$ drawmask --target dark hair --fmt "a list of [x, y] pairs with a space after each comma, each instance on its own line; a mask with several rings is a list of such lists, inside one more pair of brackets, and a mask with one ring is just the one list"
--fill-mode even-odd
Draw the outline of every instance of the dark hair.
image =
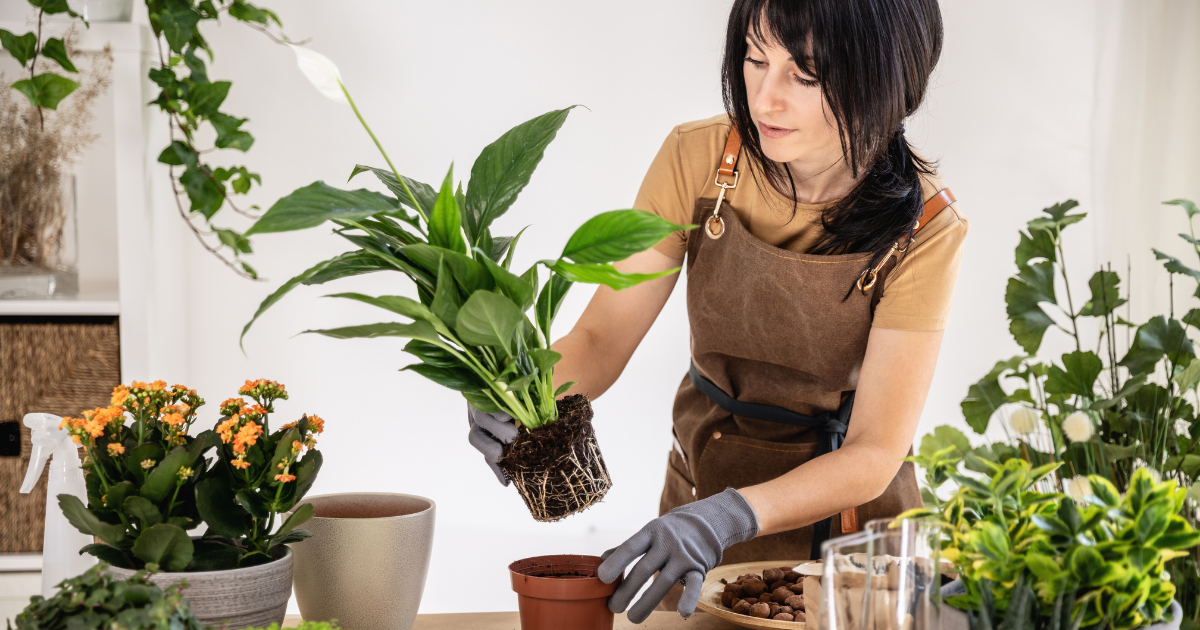
[[751, 159], [751, 173], [760, 169], [767, 179], [789, 183], [795, 199], [795, 184], [789, 168], [764, 156], [758, 132], [750, 114], [743, 68], [747, 50], [746, 38], [779, 42], [806, 72], [816, 78], [837, 122], [843, 153], [854, 177], [865, 174], [851, 193], [822, 213], [824, 236], [809, 252], [816, 254], [872, 252], [871, 267], [879, 262], [895, 242], [905, 237], [919, 218], [923, 203], [920, 176], [933, 172], [933, 165], [914, 153], [904, 137], [902, 123], [922, 103], [930, 75], [940, 55], [943, 32], [938, 0], [736, 0], [729, 16], [722, 72], [724, 106], [740, 135]]

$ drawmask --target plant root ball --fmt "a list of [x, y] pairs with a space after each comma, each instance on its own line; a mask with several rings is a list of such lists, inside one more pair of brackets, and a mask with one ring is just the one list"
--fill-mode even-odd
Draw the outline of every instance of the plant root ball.
[[794, 615], [789, 613], [781, 612], [777, 614], [771, 619], [779, 621], [794, 621], [795, 619]]
[[764, 581], [757, 579], [750, 579], [743, 583], [743, 590], [745, 594], [751, 597], [757, 597], [767, 590], [767, 585]]
[[769, 605], [762, 603], [757, 603], [750, 608], [749, 615], [753, 617], [765, 619], [769, 617], [770, 611]]
[[795, 593], [786, 587], [777, 587], [772, 593], [772, 601], [784, 603], [790, 598], [795, 596]]
[[786, 605], [791, 607], [795, 610], [804, 610], [804, 601], [802, 595], [794, 595], [791, 597], [786, 598], [783, 602]]
[[767, 569], [763, 571], [762, 578], [763, 581], [769, 584], [777, 581], [783, 579], [783, 572], [778, 569]]
[[733, 613], [748, 615], [752, 607], [750, 603], [744, 600], [741, 600], [732, 607]]

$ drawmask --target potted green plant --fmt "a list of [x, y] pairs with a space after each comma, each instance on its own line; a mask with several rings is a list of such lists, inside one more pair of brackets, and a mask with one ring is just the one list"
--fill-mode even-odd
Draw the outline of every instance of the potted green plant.
[[568, 290], [577, 282], [603, 284], [618, 290], [677, 271], [673, 269], [654, 274], [626, 274], [610, 264], [651, 247], [672, 232], [695, 226], [680, 226], [641, 210], [619, 210], [603, 213], [587, 221], [571, 236], [558, 258], [542, 260], [520, 274], [510, 268], [519, 236], [493, 236], [492, 223], [510, 209], [572, 108], [553, 111], [516, 126], [485, 148], [473, 165], [468, 188], [455, 183], [452, 167], [438, 189], [400, 175], [354, 104], [331, 61], [310, 51], [294, 46], [305, 74], [329, 97], [351, 105], [391, 169], [356, 166], [350, 176], [369, 171], [381, 180], [391, 195], [364, 190], [344, 191], [318, 181], [279, 200], [248, 230], [246, 235], [307, 229], [332, 221], [338, 234], [357, 249], [319, 263], [285, 283], [264, 300], [242, 333], [243, 337], [258, 317], [294, 288], [377, 271], [396, 271], [414, 282], [417, 298], [340, 293], [329, 296], [367, 303], [409, 320], [306, 331], [341, 339], [387, 337], [410, 338], [404, 349], [419, 361], [404, 368], [461, 393], [469, 403], [482, 411], [510, 413], [522, 431], [505, 449], [501, 463], [537, 521], [556, 521], [599, 502], [611, 485], [591, 424], [592, 407], [582, 394], [558, 399], [572, 384], [553, 385], [554, 365], [562, 356], [550, 349], [551, 325]]
[[[282, 621], [291, 588], [293, 557], [287, 545], [311, 535], [298, 527], [312, 516], [312, 509], [301, 506], [277, 522], [278, 516], [291, 510], [313, 484], [322, 462], [314, 437], [323, 431], [324, 420], [313, 414], [271, 430], [270, 419], [277, 401], [289, 398], [283, 385], [262, 379], [245, 383], [237, 397], [224, 401], [216, 429], [188, 435], [204, 399], [185, 386], [135, 382], [115, 388], [111, 406], [86, 412], [79, 418], [64, 418], [63, 425], [84, 448], [88, 503], [66, 494], [57, 497], [64, 514], [75, 527], [99, 540], [81, 550], [113, 566], [108, 571], [125, 576], [151, 565], [163, 570], [148, 578], [163, 586], [186, 580], [191, 585], [184, 591], [196, 615], [207, 623], [227, 621], [231, 629]], [[203, 523], [208, 529], [201, 537], [188, 536]], [[232, 597], [230, 583], [253, 584], [253, 588], [235, 589]], [[205, 455], [214, 450], [216, 457], [210, 460]]]
[[[970, 453], [972, 464], [991, 472], [981, 477], [961, 469], [962, 460], [954, 445], [908, 458], [924, 467], [930, 506], [905, 512], [897, 518], [932, 519], [942, 527], [942, 558], [955, 564], [962, 588], [947, 588], [949, 605], [968, 611], [971, 628], [1024, 628], [1052, 630], [1087, 628], [1178, 628], [1183, 609], [1172, 600], [1176, 590], [1164, 568], [1170, 560], [1184, 556], [1200, 542], [1200, 534], [1180, 514], [1188, 492], [1173, 480], [1156, 481], [1149, 469], [1139, 468], [1131, 475], [1129, 492], [1123, 495], [1106, 478], [1092, 474], [1082, 506], [1066, 494], [1043, 491], [1062, 462], [1033, 467], [1018, 457], [999, 464]], [[940, 499], [938, 489], [949, 480], [959, 485], [947, 500]]]
[[81, 575], [60, 582], [57, 594], [47, 600], [39, 595], [31, 598], [31, 603], [14, 619], [7, 622], [7, 630], [75, 630], [79, 628], [119, 628], [123, 630], [204, 630], [204, 626], [190, 611], [182, 595], [185, 584], [178, 584], [162, 590], [148, 578], [148, 571], [140, 571], [124, 579], [106, 573], [107, 565], [100, 562]]

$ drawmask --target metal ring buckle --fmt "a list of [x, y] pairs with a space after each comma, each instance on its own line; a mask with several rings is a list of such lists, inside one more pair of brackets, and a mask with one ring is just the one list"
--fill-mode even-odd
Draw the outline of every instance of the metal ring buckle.
[[[714, 240], [721, 238], [725, 232], [725, 228], [723, 220], [718, 214], [713, 214], [705, 223], [704, 229], [707, 236]], [[714, 229], [714, 224], [716, 225], [716, 229]]]
[[[705, 222], [704, 229], [706, 235], [710, 238], [714, 240], [721, 238], [725, 232], [725, 227], [720, 212], [727, 190], [735, 188], [738, 181], [739, 172], [734, 170], [734, 182], [731, 184], [724, 184], [719, 181], [720, 176], [719, 172], [713, 183], [721, 189], [714, 207], [713, 215]], [[714, 230], [714, 223], [716, 227]]]

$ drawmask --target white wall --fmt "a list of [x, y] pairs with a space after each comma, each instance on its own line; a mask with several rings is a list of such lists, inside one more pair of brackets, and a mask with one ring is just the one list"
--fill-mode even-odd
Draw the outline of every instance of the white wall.
[[[616, 386], [595, 404], [597, 432], [616, 484], [603, 504], [555, 525], [533, 523], [513, 489], [501, 489], [466, 439], [465, 405], [459, 396], [397, 369], [408, 362], [399, 340], [339, 341], [295, 334], [305, 329], [379, 321], [373, 309], [319, 299], [332, 287], [299, 289], [263, 318], [246, 341], [247, 356], [238, 351], [237, 335], [262, 298], [289, 277], [347, 247], [325, 230], [256, 237], [254, 263], [269, 282], [252, 283], [237, 278], [188, 239], [170, 206], [160, 208], [155, 235], [171, 246], [159, 261], [156, 284], [161, 315], [155, 378], [191, 383], [216, 406], [246, 378], [267, 377], [285, 382], [294, 399], [282, 406], [284, 413], [317, 412], [329, 421], [321, 445], [327, 463], [313, 492], [390, 491], [424, 495], [438, 502], [438, 535], [422, 612], [516, 609], [505, 564], [524, 556], [563, 552], [600, 554], [655, 517], [668, 448], [672, 396], [686, 368], [688, 344], [682, 286], [669, 303]], [[518, 251], [518, 267], [556, 251], [575, 227], [596, 212], [630, 205], [649, 161], [672, 126], [720, 112], [718, 67], [729, 0], [619, 0], [598, 4], [539, 0], [426, 2], [296, 1], [273, 4], [295, 40], [312, 37], [311, 47], [338, 62], [347, 85], [402, 172], [428, 182], [439, 182], [452, 160], [462, 178], [480, 149], [506, 129], [537, 114], [577, 102], [589, 106], [572, 114], [530, 185], [497, 228], [510, 234], [531, 223]], [[1092, 209], [1097, 61], [1104, 6], [1085, 0], [1049, 3], [1026, 0], [997, 4], [956, 0], [943, 2], [946, 44], [926, 107], [909, 126], [910, 136], [925, 154], [941, 161], [941, 170], [971, 222], [952, 319], [919, 433], [948, 422], [965, 428], [958, 405], [970, 382], [1019, 349], [1008, 335], [1002, 295], [1019, 229], [1044, 207], [1073, 196]], [[247, 156], [222, 155], [263, 174], [265, 186], [250, 199], [263, 205], [318, 178], [341, 186], [354, 163], [383, 164], [349, 109], [320, 97], [299, 74], [290, 51], [235, 23], [207, 32], [217, 56], [211, 75], [235, 82], [225, 109], [245, 117], [258, 142]], [[1077, 229], [1066, 250], [1080, 288], [1099, 262], [1093, 243], [1108, 237], [1105, 225]], [[396, 276], [374, 274], [331, 288], [380, 294], [410, 291]], [[477, 595], [469, 601], [455, 600], [441, 585], [464, 565], [479, 571]], [[591, 293], [582, 286], [569, 297], [557, 326], [560, 335], [570, 328]], [[354, 185], [377, 187], [365, 176]]]

